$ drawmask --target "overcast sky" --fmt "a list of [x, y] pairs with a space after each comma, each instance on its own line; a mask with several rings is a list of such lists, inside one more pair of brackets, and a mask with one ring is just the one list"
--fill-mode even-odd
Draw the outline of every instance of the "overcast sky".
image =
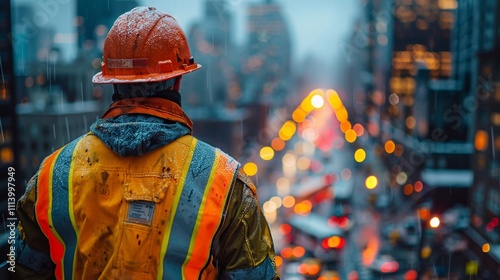
[[[295, 59], [301, 60], [305, 55], [312, 54], [321, 56], [322, 60], [332, 62], [334, 57], [340, 53], [340, 42], [345, 41], [353, 25], [359, 10], [359, 0], [273, 0], [282, 5], [283, 13], [289, 25], [292, 43], [292, 53]], [[203, 16], [204, 0], [141, 0], [142, 5], [153, 6], [164, 12], [172, 14], [184, 30], [191, 24]], [[264, 2], [264, 0], [227, 0], [227, 4], [224, 8], [233, 13], [236, 33], [235, 35], [236, 43], [245, 43], [245, 11], [249, 3]]]
[[[323, 62], [328, 64], [339, 63], [334, 58], [342, 58], [341, 47], [350, 33], [359, 11], [359, 0], [273, 0], [282, 6], [283, 14], [288, 24], [292, 42], [292, 52], [294, 63], [299, 63], [307, 55], [313, 54]], [[75, 30], [73, 23], [76, 7], [76, 0], [53, 0], [49, 1], [29, 0], [13, 0], [13, 7], [21, 3], [28, 3], [32, 5], [35, 11], [39, 11], [46, 15], [47, 22], [43, 22], [43, 27], [52, 28], [53, 33], [74, 34]], [[153, 6], [162, 11], [173, 15], [185, 31], [190, 25], [203, 17], [205, 0], [139, 0], [139, 3], [145, 6]], [[246, 37], [245, 29], [246, 19], [245, 11], [249, 3], [262, 2], [266, 0], [226, 0], [227, 4], [223, 9], [232, 13], [234, 21], [235, 43], [241, 44], [245, 43]], [[72, 60], [76, 54], [76, 41], [63, 43], [57, 45], [62, 49], [64, 60]], [[120, 0], [107, 0], [111, 2]]]

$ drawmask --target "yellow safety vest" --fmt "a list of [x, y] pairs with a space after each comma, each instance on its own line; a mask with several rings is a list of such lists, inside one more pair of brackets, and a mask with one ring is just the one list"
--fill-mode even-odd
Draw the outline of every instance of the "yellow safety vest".
[[217, 272], [211, 261], [211, 246], [223, 219], [224, 208], [239, 164], [223, 152], [189, 135], [184, 136], [170, 144], [141, 156], [121, 157], [108, 148], [94, 135], [90, 133], [67, 145], [46, 158], [39, 171], [37, 200], [35, 207], [37, 221], [49, 241], [51, 258], [56, 265], [55, 274], [58, 279], [200, 279], [217, 279]]

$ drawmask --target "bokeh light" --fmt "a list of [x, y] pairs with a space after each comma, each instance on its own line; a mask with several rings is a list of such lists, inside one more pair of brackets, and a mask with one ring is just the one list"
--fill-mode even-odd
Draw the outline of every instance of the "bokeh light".
[[249, 162], [245, 164], [243, 168], [244, 172], [249, 176], [253, 176], [257, 174], [258, 168], [256, 164], [252, 162]]
[[360, 124], [355, 124], [352, 129], [355, 131], [357, 136], [359, 137], [363, 135], [364, 133], [364, 127]]
[[280, 151], [284, 149], [285, 145], [286, 142], [281, 139], [277, 137], [271, 141], [271, 147], [276, 151]]
[[350, 129], [346, 132], [345, 137], [346, 141], [350, 143], [352, 143], [356, 141], [357, 137], [356, 132], [354, 130]]
[[491, 248], [489, 243], [486, 243], [482, 245], [482, 250], [484, 253], [488, 253], [489, 252]]
[[394, 152], [396, 147], [395, 143], [391, 140], [390, 140], [386, 142], [384, 146], [386, 152], [390, 154]]
[[283, 207], [287, 208], [291, 208], [294, 207], [295, 203], [295, 198], [292, 196], [288, 195], [283, 198]]
[[312, 96], [311, 100], [311, 104], [314, 108], [319, 109], [323, 107], [324, 105], [324, 100], [323, 96], [319, 94], [316, 94]]
[[260, 152], [260, 156], [262, 159], [267, 161], [272, 159], [274, 156], [274, 150], [270, 147], [266, 146], [262, 148], [261, 148]]
[[371, 175], [367, 177], [365, 181], [365, 185], [368, 189], [372, 189], [376, 188], [378, 184], [378, 180], [376, 176], [372, 175]]
[[366, 152], [361, 148], [357, 150], [356, 151], [354, 155], [354, 159], [355, 157], [356, 162], [363, 162], [366, 158]]
[[432, 228], [436, 228], [439, 227], [440, 223], [440, 219], [438, 217], [434, 217], [430, 220], [429, 224]]

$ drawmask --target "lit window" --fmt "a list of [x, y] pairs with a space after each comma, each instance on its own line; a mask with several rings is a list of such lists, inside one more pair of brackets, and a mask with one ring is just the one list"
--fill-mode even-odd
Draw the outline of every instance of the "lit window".
[[476, 133], [474, 143], [476, 149], [480, 151], [485, 151], [488, 147], [488, 134], [486, 131], [482, 130], [478, 130]]

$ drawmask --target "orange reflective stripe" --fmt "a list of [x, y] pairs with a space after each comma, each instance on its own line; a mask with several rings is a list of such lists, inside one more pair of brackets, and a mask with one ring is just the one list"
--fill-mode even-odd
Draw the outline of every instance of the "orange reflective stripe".
[[224, 208], [227, 198], [235, 173], [237, 162], [233, 160], [229, 161], [228, 157], [222, 155], [220, 151], [216, 149], [216, 159], [212, 168], [209, 180], [205, 189], [204, 199], [199, 211], [201, 218], [196, 225], [191, 240], [189, 253], [190, 257], [186, 258], [187, 262], [183, 266], [183, 279], [198, 279], [202, 269], [210, 259], [212, 242], [216, 232], [220, 225]]
[[62, 149], [60, 149], [46, 158], [40, 170], [38, 179], [37, 192], [37, 198], [35, 206], [37, 221], [42, 231], [49, 241], [51, 259], [56, 264], [55, 273], [56, 279], [64, 279], [62, 262], [64, 254], [64, 245], [58, 236], [56, 232], [51, 229], [53, 225], [51, 213], [52, 207], [52, 176], [55, 163], [59, 154]]

